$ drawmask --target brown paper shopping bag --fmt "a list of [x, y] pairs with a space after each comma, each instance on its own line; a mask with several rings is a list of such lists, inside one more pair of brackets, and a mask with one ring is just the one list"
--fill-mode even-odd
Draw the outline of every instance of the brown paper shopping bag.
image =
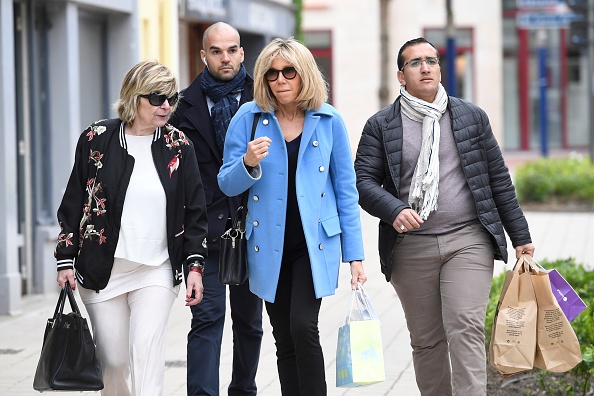
[[[548, 273], [544, 271], [539, 271], [531, 277], [538, 307], [537, 324], [537, 345], [534, 366], [543, 369], [553, 372], [565, 372], [576, 366], [582, 359], [579, 342], [575, 333], [569, 321], [560, 307], [552, 291]], [[538, 266], [530, 256], [525, 259], [531, 262], [533, 269]]]
[[522, 256], [512, 270], [508, 271], [500, 297], [493, 325], [493, 329], [489, 351], [489, 361], [501, 374], [509, 375], [533, 369], [536, 346], [537, 305], [531, 278], [531, 267]]

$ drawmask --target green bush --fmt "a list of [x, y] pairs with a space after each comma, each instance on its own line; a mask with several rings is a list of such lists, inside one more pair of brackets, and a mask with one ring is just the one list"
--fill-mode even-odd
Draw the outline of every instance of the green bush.
[[[539, 370], [536, 374], [542, 388], [548, 396], [557, 395], [588, 395], [593, 385], [594, 371], [594, 271], [587, 270], [580, 264], [576, 264], [574, 259], [569, 259], [550, 262], [544, 261], [540, 264], [547, 269], [556, 268], [581, 297], [588, 307], [571, 322], [580, 344], [583, 361], [566, 374], [552, 374], [544, 370]], [[495, 312], [505, 277], [505, 273], [494, 277], [489, 298], [485, 323], [486, 345], [489, 345]]]
[[594, 204], [594, 165], [588, 158], [575, 155], [568, 158], [554, 159], [545, 158], [519, 165], [515, 172], [515, 184], [519, 200], [523, 203], [562, 202], [570, 201], [590, 204]]

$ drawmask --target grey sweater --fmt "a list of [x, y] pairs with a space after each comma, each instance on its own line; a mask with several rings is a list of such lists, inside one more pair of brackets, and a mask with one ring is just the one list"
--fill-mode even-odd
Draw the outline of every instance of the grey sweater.
[[[437, 235], [460, 229], [469, 223], [478, 222], [478, 216], [472, 195], [461, 166], [460, 159], [453, 136], [449, 113], [445, 112], [439, 122], [441, 133], [439, 148], [439, 190], [437, 211], [431, 212], [428, 218], [418, 229], [410, 230], [409, 233]], [[422, 139], [422, 122], [413, 121], [402, 113], [403, 137], [400, 194], [402, 200], [407, 204], [412, 176], [419, 156]]]

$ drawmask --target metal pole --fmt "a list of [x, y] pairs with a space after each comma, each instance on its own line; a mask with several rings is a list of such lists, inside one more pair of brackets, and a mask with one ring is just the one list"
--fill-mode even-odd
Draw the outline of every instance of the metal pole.
[[547, 96], [547, 68], [546, 70], [547, 54], [546, 42], [547, 34], [543, 29], [539, 30], [537, 35], [538, 43], [538, 60], [539, 78], [538, 82], [539, 90], [539, 109], [540, 131], [540, 139], [541, 153], [543, 157], [548, 157], [548, 137]]
[[446, 48], [446, 63], [447, 61], [446, 70], [446, 91], [451, 96], [457, 96], [456, 69], [455, 70], [456, 50], [455, 28], [453, 20], [452, 5], [452, 0], [446, 0], [447, 27], [446, 29], [447, 33]]
[[594, 0], [589, 0], [588, 5], [588, 71], [587, 76], [589, 91], [588, 90], [589, 96], [588, 98], [590, 111], [589, 114], [590, 149], [590, 158], [594, 163]]
[[389, 0], [380, 0], [380, 52], [381, 56], [380, 67], [380, 87], [379, 91], [380, 107], [383, 108], [389, 105], [389, 80], [390, 56], [388, 26], [388, 4]]

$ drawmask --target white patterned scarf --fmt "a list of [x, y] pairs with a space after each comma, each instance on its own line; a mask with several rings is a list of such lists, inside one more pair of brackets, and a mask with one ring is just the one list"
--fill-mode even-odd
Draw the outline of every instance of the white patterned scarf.
[[404, 86], [400, 89], [401, 97], [401, 109], [404, 114], [413, 121], [422, 122], [422, 140], [419, 157], [412, 177], [408, 201], [411, 208], [417, 212], [423, 220], [426, 220], [431, 212], [437, 210], [439, 173], [439, 151], [440, 129], [439, 121], [446, 109], [449, 97], [440, 82], [437, 94], [433, 103], [429, 103], [411, 95], [406, 91]]

